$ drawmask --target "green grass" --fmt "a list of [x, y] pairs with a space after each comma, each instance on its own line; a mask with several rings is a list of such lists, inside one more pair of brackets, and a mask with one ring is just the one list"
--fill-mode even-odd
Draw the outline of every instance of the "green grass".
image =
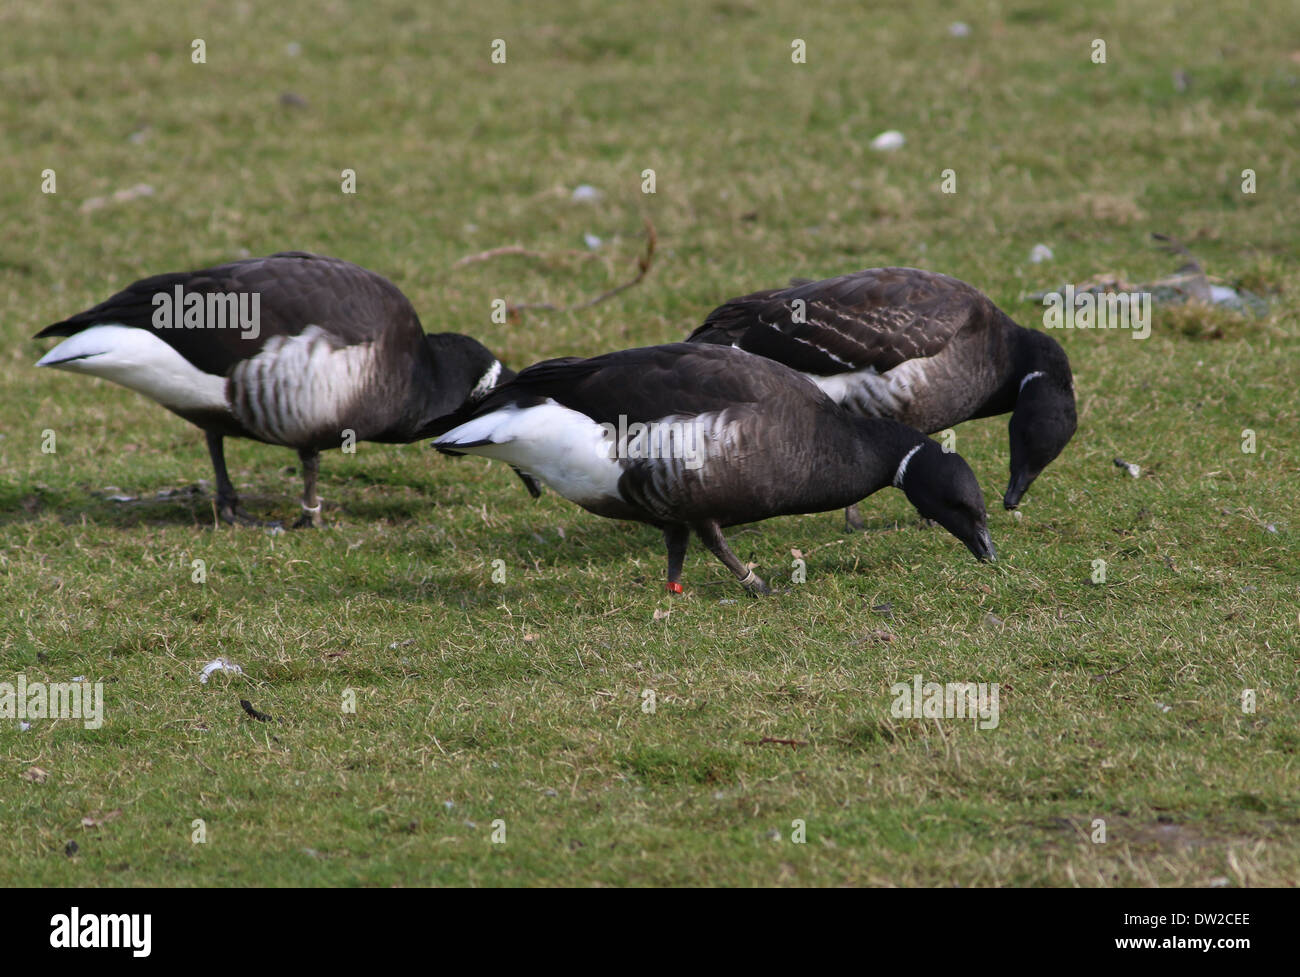
[[[858, 3], [468, 4], [453, 13], [403, 2], [319, 6], [136, 2], [84, 6], [55, 0], [0, 11], [0, 208], [9, 231], [0, 240], [0, 680], [103, 680], [107, 721], [96, 731], [74, 721], [0, 722], [0, 883], [47, 885], [769, 885], [1288, 885], [1300, 876], [1297, 438], [1300, 67], [1291, 0], [1215, 5], [919, 2], [877, 10]], [[376, 444], [322, 459], [328, 530], [280, 535], [213, 527], [207, 494], [119, 505], [105, 488], [146, 498], [212, 478], [199, 432], [136, 395], [101, 381], [35, 371], [33, 332], [143, 275], [291, 248], [333, 253], [386, 273], [410, 295], [428, 329], [472, 332], [511, 364], [679, 339], [718, 301], [747, 290], [889, 263], [935, 268], [975, 283], [1026, 325], [1040, 314], [1021, 294], [1107, 272], [1147, 282], [1178, 264], [1150, 244], [1152, 230], [1182, 238], [1213, 275], [1272, 295], [1272, 313], [1253, 320], [1200, 309], [1157, 310], [1152, 336], [1059, 332], [1076, 371], [1081, 423], [1073, 443], [1032, 489], [1018, 522], [997, 506], [1008, 468], [1005, 418], [962, 425], [956, 444], [984, 485], [1001, 562], [983, 567], [891, 490], [868, 501], [869, 533], [847, 538], [836, 513], [781, 519], [730, 533], [734, 548], [785, 593], [749, 600], [715, 559], [693, 546], [681, 600], [662, 594], [663, 544], [652, 529], [593, 517], [549, 493], [533, 504], [505, 467]], [[890, 684], [914, 676], [1000, 683], [1000, 726], [891, 717]], [[232, 441], [231, 474], [255, 511], [287, 517], [297, 508], [292, 452]], [[644, 283], [591, 309], [492, 323], [491, 300], [577, 303], [630, 275], [649, 216], [661, 249]], [[499, 259], [452, 269], [458, 257], [509, 243], [554, 253], [581, 247], [584, 232], [604, 238], [599, 261]], [[82, 201], [140, 183], [155, 195], [82, 213]], [[246, 673], [199, 684], [198, 668], [224, 654]], [[907, 134], [904, 149], [882, 156], [866, 144], [889, 127]], [[807, 555], [807, 583], [789, 583], [792, 548]], [[580, 182], [605, 192], [596, 205], [568, 199]], [[340, 194], [341, 169], [357, 170], [358, 194]], [[241, 697], [275, 718], [263, 725], [243, 715]], [[1089, 62], [1094, 37], [1108, 39], [1107, 64]], [[808, 64], [791, 64], [791, 39], [807, 40]], [[1036, 242], [1055, 249], [1052, 263], [1027, 262]], [[57, 170], [57, 195], [39, 193], [43, 169]], [[496, 37], [508, 41], [506, 65], [487, 60]], [[1239, 192], [1244, 168], [1257, 170], [1258, 194]], [[1136, 481], [1111, 464], [1116, 455], [1143, 467]], [[81, 827], [83, 815], [122, 810], [99, 827]], [[640, 193], [642, 169], [656, 169], [657, 194]], [[190, 63], [194, 37], [207, 41], [207, 64]], [[1107, 843], [1091, 843], [1093, 818], [1107, 820]], [[1244, 428], [1257, 432], [1258, 453], [1240, 451]], [[1089, 580], [1096, 559], [1109, 564], [1104, 586]], [[950, 166], [959, 192], [938, 192]]]

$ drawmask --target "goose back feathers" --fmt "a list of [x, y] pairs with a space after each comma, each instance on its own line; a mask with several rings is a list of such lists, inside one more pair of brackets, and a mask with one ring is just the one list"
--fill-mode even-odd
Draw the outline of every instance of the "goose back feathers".
[[893, 418], [930, 434], [969, 419], [1011, 412], [1011, 478], [1003, 503], [1013, 509], [1034, 479], [1066, 446], [1076, 427], [1073, 381], [1067, 358], [1058, 343], [1046, 334], [1020, 327], [978, 290], [950, 276], [908, 268], [880, 268], [738, 297], [715, 309], [687, 342], [729, 345], [776, 360], [808, 376], [834, 400], [861, 416]]

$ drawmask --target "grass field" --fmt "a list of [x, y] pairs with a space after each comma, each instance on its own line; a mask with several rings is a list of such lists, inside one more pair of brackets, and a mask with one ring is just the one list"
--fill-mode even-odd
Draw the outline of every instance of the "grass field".
[[[874, 9], [860, 3], [476, 4], [441, 11], [416, 3], [236, 4], [48, 1], [0, 8], [0, 214], [0, 681], [103, 681], [105, 723], [0, 720], [0, 883], [11, 885], [1292, 885], [1300, 876], [1300, 516], [1296, 508], [1300, 207], [1300, 19], [1291, 0], [1220, 3], [911, 2]], [[1157, 307], [1151, 336], [1061, 331], [1079, 391], [1080, 428], [1064, 455], [1033, 485], [1018, 521], [999, 506], [1008, 471], [1005, 417], [960, 426], [956, 445], [981, 480], [1001, 561], [981, 566], [944, 531], [922, 527], [901, 492], [884, 491], [863, 506], [869, 532], [851, 538], [837, 513], [773, 520], [728, 536], [783, 594], [750, 600], [713, 556], [693, 544], [681, 599], [663, 594], [663, 542], [652, 528], [595, 518], [551, 493], [532, 503], [505, 466], [371, 443], [321, 459], [327, 530], [283, 533], [213, 527], [208, 459], [199, 431], [135, 394], [102, 381], [36, 370], [34, 332], [144, 275], [292, 248], [338, 255], [386, 274], [409, 294], [428, 329], [473, 333], [515, 368], [540, 359], [681, 339], [720, 300], [753, 289], [892, 263], [940, 270], [976, 284], [1026, 326], [1042, 320], [1025, 294], [1106, 272], [1147, 283], [1180, 263], [1152, 245], [1151, 231], [1178, 236], [1216, 279], [1269, 297], [1269, 314], [1250, 318], [1207, 307]], [[894, 718], [890, 685], [924, 679], [999, 683], [1000, 723]], [[254, 512], [288, 518], [298, 510], [292, 451], [229, 441], [232, 476]], [[660, 247], [644, 282], [592, 308], [492, 322], [491, 301], [578, 303], [632, 275], [650, 218]], [[461, 256], [517, 244], [554, 257], [504, 257], [452, 268]], [[221, 654], [245, 671], [199, 683], [199, 668]], [[887, 128], [907, 136], [892, 154], [868, 147]], [[807, 583], [790, 583], [793, 548], [807, 559]], [[604, 193], [593, 203], [570, 199], [580, 183]], [[586, 233], [603, 239], [594, 259], [580, 259]], [[1117, 455], [1142, 467], [1137, 480], [1112, 465]], [[356, 194], [341, 193], [342, 170], [356, 170]], [[240, 698], [275, 718], [250, 720]], [[112, 200], [140, 183], [153, 194]], [[1055, 258], [1028, 262], [1040, 242]]]

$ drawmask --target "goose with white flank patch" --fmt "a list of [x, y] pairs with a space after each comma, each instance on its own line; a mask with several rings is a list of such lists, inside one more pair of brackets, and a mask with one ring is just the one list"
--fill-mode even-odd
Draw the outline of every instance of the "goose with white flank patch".
[[533, 365], [462, 413], [464, 421], [434, 441], [445, 454], [473, 454], [501, 460], [551, 486], [555, 491], [598, 515], [647, 523], [662, 529], [668, 552], [668, 590], [681, 593], [680, 573], [692, 529], [752, 594], [769, 593], [767, 586], [732, 553], [721, 528], [783, 515], [823, 511], [844, 506], [891, 484], [901, 488], [921, 514], [942, 524], [981, 560], [995, 559], [980, 488], [965, 461], [914, 430], [892, 420], [860, 418], [838, 406], [798, 373], [770, 360], [727, 347], [678, 343], [616, 352], [588, 359], [565, 358]]
[[[819, 281], [797, 281], [787, 288], [758, 292], [730, 300], [713, 311], [686, 341], [734, 346], [776, 360], [808, 376], [835, 401], [861, 416], [891, 418], [930, 434], [964, 421], [1010, 413], [1010, 480], [1003, 501], [1007, 510], [1016, 508], [1032, 482], [1069, 442], [1077, 425], [1072, 373], [1064, 349], [1047, 334], [1019, 326], [975, 288], [950, 276], [912, 268], [876, 268]], [[856, 505], [846, 511], [850, 528], [862, 528]]]
[[298, 449], [304, 483], [302, 527], [322, 524], [316, 486], [320, 451], [360, 441], [409, 443], [438, 431], [437, 419], [486, 394], [496, 383], [514, 376], [487, 349], [470, 337], [452, 333], [426, 335], [410, 302], [394, 284], [374, 272], [343, 260], [301, 252], [286, 252], [195, 271], [164, 274], [137, 281], [98, 305], [42, 330], [36, 337], [68, 336], [36, 364], [107, 379], [145, 395], [205, 431], [216, 479], [218, 514], [228, 522], [255, 523], [242, 511], [224, 461], [224, 437], [241, 437]]

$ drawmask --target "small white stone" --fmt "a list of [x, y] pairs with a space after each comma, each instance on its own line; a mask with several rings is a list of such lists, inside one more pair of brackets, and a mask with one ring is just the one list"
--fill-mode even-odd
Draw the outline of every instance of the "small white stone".
[[144, 197], [150, 197], [154, 195], [155, 191], [151, 184], [138, 183], [130, 187], [115, 191], [113, 195], [113, 200], [118, 201], [129, 201]]
[[595, 235], [588, 233], [584, 233], [584, 242], [589, 250], [598, 250], [602, 245], [602, 239]]
[[871, 148], [878, 151], [893, 151], [902, 147], [905, 143], [905, 137], [899, 130], [888, 130], [881, 133], [870, 142]]
[[1036, 264], [1050, 261], [1054, 258], [1054, 254], [1051, 248], [1044, 244], [1039, 243], [1032, 248], [1029, 257], [1030, 262]]
[[948, 33], [955, 38], [963, 38], [969, 36], [971, 32], [971, 27], [964, 22], [958, 21], [950, 24], [948, 28]]
[[591, 185], [583, 184], [576, 187], [572, 193], [571, 199], [576, 202], [593, 202], [602, 199], [603, 193]]

